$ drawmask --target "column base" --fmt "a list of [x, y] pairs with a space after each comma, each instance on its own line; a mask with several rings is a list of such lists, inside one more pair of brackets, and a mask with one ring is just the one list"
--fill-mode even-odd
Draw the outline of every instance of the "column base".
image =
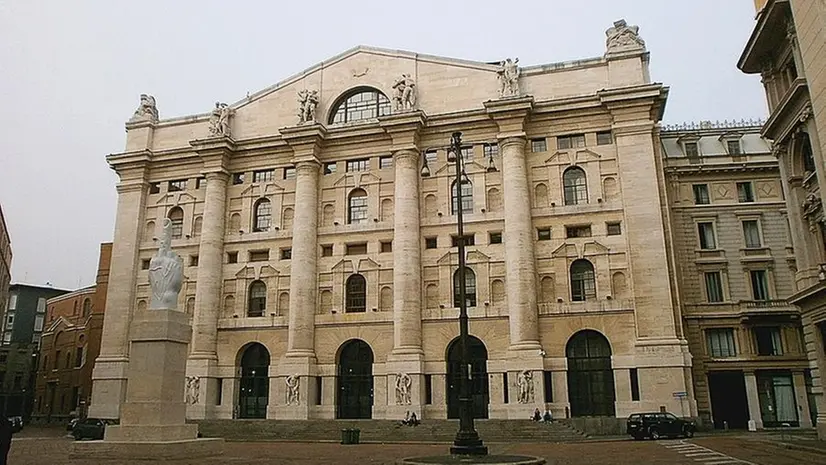
[[217, 418], [218, 398], [218, 368], [217, 357], [213, 354], [191, 354], [186, 365], [186, 371], [187, 383], [192, 378], [196, 378], [197, 382], [193, 385], [187, 385], [186, 406], [186, 419], [200, 419]]
[[[381, 414], [383, 418], [394, 420], [403, 420], [408, 412], [415, 413], [420, 420], [426, 417], [424, 410], [425, 401], [424, 382], [424, 354], [402, 349], [390, 354], [385, 365], [386, 394], [387, 404], [382, 412], [378, 412], [374, 404], [374, 413]], [[396, 387], [397, 377], [402, 374], [407, 374], [410, 378], [410, 385], [407, 397], [401, 392], [397, 393]]]
[[[310, 407], [314, 406], [318, 388], [315, 378], [318, 374], [317, 361], [313, 352], [309, 351], [301, 351], [286, 354], [281, 360], [277, 367], [270, 367], [270, 395], [267, 413], [267, 419], [310, 419]], [[298, 398], [296, 399], [291, 396], [286, 383], [289, 376], [298, 376]]]
[[118, 419], [120, 415], [120, 407], [126, 397], [127, 383], [127, 370], [129, 361], [127, 357], [106, 358], [100, 357], [95, 361], [92, 377], [93, 382], [92, 389], [92, 398], [89, 407], [88, 416], [92, 418], [111, 419]]

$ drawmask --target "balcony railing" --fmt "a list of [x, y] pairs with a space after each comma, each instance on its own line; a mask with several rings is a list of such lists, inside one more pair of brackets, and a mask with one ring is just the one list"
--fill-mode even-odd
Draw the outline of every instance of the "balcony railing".
[[539, 315], [566, 314], [582, 314], [621, 311], [634, 309], [634, 303], [633, 299], [614, 299], [606, 300], [593, 300], [578, 302], [561, 302], [539, 303]]
[[796, 307], [790, 304], [787, 300], [783, 299], [776, 300], [771, 300], [749, 301], [741, 301], [741, 305], [745, 308], [749, 309], [772, 308], [785, 308], [796, 309]]

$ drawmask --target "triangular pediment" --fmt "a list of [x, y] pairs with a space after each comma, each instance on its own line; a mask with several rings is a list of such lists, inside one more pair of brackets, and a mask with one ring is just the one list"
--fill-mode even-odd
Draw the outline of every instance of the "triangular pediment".
[[155, 205], [177, 205], [195, 202], [196, 198], [190, 194], [186, 192], [171, 192], [159, 197]]
[[574, 163], [579, 163], [598, 160], [602, 157], [597, 153], [587, 149], [577, 150], [574, 155]]
[[65, 330], [70, 328], [74, 326], [74, 325], [62, 316], [60, 316], [53, 321], [45, 332], [48, 333], [54, 332], [60, 330]]
[[276, 193], [284, 191], [284, 188], [278, 184], [273, 182], [268, 182], [266, 183], [260, 183], [251, 184], [241, 192], [242, 197], [259, 197]]
[[571, 243], [562, 243], [553, 251], [552, 251], [551, 255], [556, 258], [579, 258], [579, 253], [576, 245]]
[[352, 273], [354, 269], [353, 262], [349, 259], [342, 259], [334, 265], [331, 269], [332, 271], [342, 273]]
[[[471, 250], [466, 253], [466, 264], [486, 263], [490, 262], [490, 256], [476, 250]], [[440, 265], [451, 265], [458, 266], [458, 261], [459, 257], [458, 252], [453, 251], [446, 253], [436, 261]]]
[[345, 186], [357, 188], [363, 186], [374, 184], [380, 182], [381, 178], [371, 172], [354, 172], [350, 173], [343, 174], [339, 179], [335, 181], [334, 185], [339, 186]]
[[267, 264], [262, 264], [258, 265], [254, 264], [249, 264], [242, 268], [235, 274], [236, 278], [243, 279], [260, 279], [278, 276], [279, 274], [278, 270]]
[[571, 164], [571, 157], [568, 151], [558, 151], [554, 153], [549, 157], [545, 160], [545, 164]]
[[585, 256], [600, 255], [608, 253], [610, 249], [607, 247], [596, 241], [585, 242], [583, 249], [583, 255]]
[[[486, 166], [484, 166], [477, 161], [472, 160], [464, 162], [465, 172], [471, 174], [479, 172], [483, 172], [486, 170]], [[449, 172], [455, 165], [454, 163], [442, 163], [442, 166], [435, 170], [435, 174], [441, 174]]]

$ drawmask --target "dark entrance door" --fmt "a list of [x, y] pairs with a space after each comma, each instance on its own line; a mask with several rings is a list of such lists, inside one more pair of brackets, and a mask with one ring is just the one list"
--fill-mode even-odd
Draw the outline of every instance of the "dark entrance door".
[[566, 350], [568, 366], [567, 378], [568, 384], [568, 392], [572, 417], [583, 416], [615, 416], [615, 397], [613, 373], [611, 363], [611, 350], [608, 340], [599, 332], [592, 330], [583, 330], [572, 336], [567, 345]]
[[350, 340], [344, 344], [340, 350], [338, 367], [337, 386], [338, 397], [337, 402], [337, 418], [344, 419], [368, 419], [372, 417], [373, 394], [373, 377], [372, 373], [373, 353], [368, 344], [360, 340]]
[[246, 348], [241, 358], [241, 371], [238, 414], [240, 418], [256, 418], [261, 419], [266, 418], [266, 414], [268, 402], [269, 382], [269, 373], [270, 356], [268, 350], [262, 345], [258, 343], [253, 343]]
[[[486, 365], [488, 355], [485, 347], [481, 340], [473, 336], [469, 336], [468, 341], [469, 345], [468, 349], [471, 368], [471, 377], [470, 390], [473, 402], [473, 418], [488, 418], [489, 390], [489, 384]], [[460, 392], [459, 385], [461, 373], [461, 345], [458, 337], [449, 344], [447, 352], [447, 385], [448, 419], [454, 419], [459, 418], [459, 396]]]
[[742, 371], [713, 371], [708, 373], [708, 382], [714, 428], [723, 430], [725, 421], [729, 428], [740, 429], [747, 428], [749, 416], [744, 376]]

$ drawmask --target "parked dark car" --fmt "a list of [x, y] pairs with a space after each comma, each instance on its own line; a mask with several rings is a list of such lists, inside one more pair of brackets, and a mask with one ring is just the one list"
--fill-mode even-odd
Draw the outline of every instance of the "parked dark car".
[[684, 437], [688, 438], [693, 437], [696, 427], [695, 422], [679, 418], [670, 413], [664, 412], [655, 412], [653, 413], [642, 413], [630, 415], [627, 420], [627, 433], [637, 440], [641, 440], [647, 437], [656, 440], [662, 437]]
[[115, 421], [95, 418], [85, 418], [77, 421], [72, 430], [72, 435], [76, 440], [89, 439], [102, 440], [104, 437], [104, 432], [107, 425], [116, 423]]
[[78, 418], [71, 418], [67, 424], [66, 430], [68, 431], [72, 431], [74, 428], [74, 427], [80, 419]]

